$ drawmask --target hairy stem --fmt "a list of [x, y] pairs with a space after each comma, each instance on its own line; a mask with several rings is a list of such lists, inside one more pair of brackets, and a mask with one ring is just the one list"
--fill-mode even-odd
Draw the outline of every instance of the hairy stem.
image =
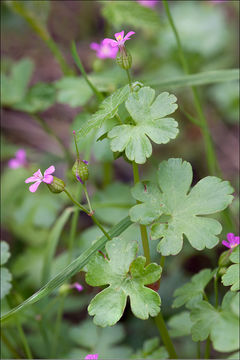
[[71, 50], [73, 58], [77, 66], [85, 80], [94, 93], [97, 97], [99, 101], [105, 100], [104, 99], [104, 97], [102, 93], [98, 91], [98, 90], [89, 79], [85, 70], [78, 54], [75, 42], [73, 41], [71, 46]]

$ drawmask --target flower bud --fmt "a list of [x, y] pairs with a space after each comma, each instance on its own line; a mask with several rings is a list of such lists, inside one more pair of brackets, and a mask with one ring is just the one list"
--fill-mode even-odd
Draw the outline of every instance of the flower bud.
[[69, 284], [64, 284], [60, 286], [59, 291], [59, 295], [63, 295], [68, 293], [71, 288]]
[[120, 51], [116, 59], [117, 64], [121, 67], [126, 70], [130, 69], [132, 64], [132, 57], [131, 55], [124, 46], [120, 48]]
[[77, 179], [80, 183], [84, 184], [88, 179], [88, 174], [89, 176], [88, 169], [88, 162], [84, 160], [77, 159], [74, 164], [72, 168], [72, 173], [75, 179]]
[[51, 184], [47, 184], [47, 185], [49, 189], [52, 193], [60, 193], [65, 190], [65, 185], [64, 181], [54, 176], [53, 175], [53, 180]]
[[219, 267], [223, 267], [228, 265], [230, 263], [229, 256], [230, 255], [229, 251], [224, 251], [220, 256], [218, 262]]

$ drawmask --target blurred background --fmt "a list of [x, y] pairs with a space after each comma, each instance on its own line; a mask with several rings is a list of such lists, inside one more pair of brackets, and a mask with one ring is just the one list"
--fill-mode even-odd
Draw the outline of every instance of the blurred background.
[[[132, 78], [155, 88], [157, 94], [164, 90], [177, 95], [179, 107], [175, 117], [179, 124], [180, 132], [177, 138], [166, 145], [153, 146], [153, 158], [140, 168], [142, 179], [155, 179], [156, 169], [160, 161], [173, 157], [180, 157], [192, 164], [195, 182], [209, 174], [201, 129], [189, 120], [186, 114], [196, 115], [190, 87], [180, 81], [184, 75], [179, 58], [176, 43], [160, 0], [152, 8], [135, 1], [1, 1], [1, 85], [1, 161], [2, 239], [9, 244], [11, 255], [7, 266], [12, 275], [11, 288], [12, 306], [16, 305], [38, 290], [43, 283], [42, 268], [50, 231], [58, 217], [69, 204], [64, 194], [57, 196], [50, 193], [47, 187], [41, 186], [36, 194], [31, 194], [23, 181], [39, 168], [45, 169], [54, 163], [57, 175], [68, 182], [72, 192], [78, 192], [77, 185], [72, 181], [70, 169], [74, 161], [75, 154], [72, 130], [77, 131], [98, 107], [97, 100], [75, 65], [70, 51], [71, 43], [74, 39], [83, 65], [91, 80], [100, 91], [107, 95], [128, 82], [125, 72], [119, 68], [114, 59], [99, 59], [90, 47], [91, 42], [99, 42], [106, 37], [113, 38], [115, 32], [132, 30], [136, 33], [127, 45], [133, 57]], [[239, 1], [170, 1], [170, 6], [192, 74], [239, 68]], [[119, 324], [112, 329], [97, 329], [85, 310], [90, 300], [97, 290], [85, 284], [83, 272], [74, 277], [85, 287], [82, 293], [72, 291], [65, 302], [63, 319], [55, 356], [62, 358], [79, 358], [90, 352], [98, 352], [102, 358], [122, 358], [138, 356], [144, 342], [158, 335], [151, 320], [143, 322], [133, 317], [128, 307]], [[239, 84], [237, 80], [212, 80], [208, 77], [197, 87], [212, 136], [222, 178], [230, 181], [235, 190], [235, 198], [231, 207], [231, 219], [221, 218], [223, 229], [219, 240], [224, 240], [227, 232], [236, 232], [239, 206]], [[114, 161], [107, 139], [95, 141], [104, 132], [78, 139], [81, 156], [90, 160], [88, 187], [97, 216], [108, 229], [127, 215], [128, 209], [134, 202], [131, 198], [129, 185], [133, 183], [131, 165], [122, 157]], [[160, 291], [165, 319], [169, 319], [177, 312], [171, 308], [173, 291], [201, 269], [216, 267], [218, 258], [223, 250], [220, 244], [213, 250], [208, 250], [198, 253], [185, 242], [184, 250], [176, 257], [168, 257]], [[51, 338], [57, 314], [59, 296], [56, 292], [47, 302], [42, 301], [32, 307], [27, 314], [21, 316], [35, 358], [49, 358], [49, 349], [44, 344], [44, 339]], [[77, 225], [77, 234], [74, 244], [74, 258], [101, 235], [87, 216], [80, 215]], [[67, 253], [70, 225], [68, 220], [62, 231], [51, 268], [51, 277], [68, 265]], [[174, 330], [177, 347], [183, 358], [195, 358], [195, 345], [188, 334], [180, 339]], [[26, 163], [16, 168], [9, 167], [9, 162], [20, 148], [26, 150]], [[9, 323], [6, 331], [18, 346], [20, 340], [13, 323]], [[139, 241], [139, 230], [134, 224], [124, 234]], [[150, 241], [153, 260], [159, 261], [159, 255], [155, 254], [156, 242]], [[12, 354], [4, 342], [2, 358], [11, 358]], [[11, 306], [3, 301], [3, 312]], [[154, 342], [152, 354], [160, 347]], [[214, 357], [222, 358], [223, 354], [212, 353]], [[48, 326], [43, 331], [42, 318]], [[121, 207], [110, 206], [117, 202]], [[210, 298], [213, 290], [209, 288]]]

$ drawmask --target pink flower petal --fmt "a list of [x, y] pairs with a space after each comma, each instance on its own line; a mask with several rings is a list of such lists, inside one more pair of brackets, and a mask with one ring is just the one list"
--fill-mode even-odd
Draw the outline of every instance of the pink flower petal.
[[129, 31], [131, 32], [128, 32], [124, 38], [125, 41], [130, 39], [130, 36], [134, 35], [136, 33], [133, 31]]
[[77, 282], [73, 284], [73, 286], [76, 290], [80, 292], [83, 291], [84, 287], [80, 284]]
[[51, 173], [55, 172], [55, 168], [53, 165], [51, 166], [47, 169], [45, 170], [44, 175], [45, 176], [46, 175], [53, 174]]
[[34, 192], [35, 192], [42, 181], [39, 180], [37, 181], [29, 187], [29, 191], [33, 193]]
[[227, 239], [229, 242], [233, 240], [234, 240], [235, 237], [233, 233], [228, 233], [227, 235]]
[[85, 360], [97, 360], [99, 355], [100, 354], [88, 354], [85, 358]]
[[51, 175], [45, 175], [43, 179], [43, 182], [49, 184], [51, 184], [53, 181], [53, 176]]
[[118, 39], [119, 35], [121, 37], [120, 42], [122, 39], [123, 41], [124, 35], [124, 31], [122, 31], [118, 33], [114, 33], [116, 34], [114, 35], [117, 41], [119, 41]]
[[43, 176], [40, 169], [37, 169], [39, 170], [32, 175], [35, 176], [37, 178], [42, 178]]
[[14, 159], [10, 159], [8, 162], [8, 167], [14, 169], [18, 168], [22, 165], [21, 164], [18, 159], [12, 158]]
[[98, 51], [100, 49], [100, 45], [94, 42], [90, 44], [90, 48], [93, 50]]
[[115, 40], [107, 38], [106, 37], [103, 41], [103, 44], [106, 45], [108, 44], [112, 46], [113, 47], [117, 47], [118, 46], [118, 42]]
[[222, 244], [227, 247], [230, 248], [231, 248], [230, 244], [226, 241], [222, 241]]
[[25, 183], [27, 183], [39, 181], [39, 178], [35, 176], [34, 176], [27, 178], [25, 181]]
[[16, 153], [16, 155], [15, 153], [17, 159], [21, 161], [20, 162], [24, 163], [26, 160], [26, 153], [24, 149], [19, 149]]

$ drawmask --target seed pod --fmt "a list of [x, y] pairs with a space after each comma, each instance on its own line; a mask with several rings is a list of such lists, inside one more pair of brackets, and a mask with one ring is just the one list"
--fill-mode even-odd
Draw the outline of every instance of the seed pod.
[[84, 160], [77, 159], [74, 164], [72, 168], [72, 173], [75, 179], [82, 183], [83, 185], [88, 179], [89, 174], [88, 171], [88, 162]]
[[64, 181], [54, 176], [53, 175], [53, 180], [51, 184], [47, 184], [47, 185], [49, 189], [52, 193], [60, 193], [65, 190], [65, 185]]
[[121, 47], [120, 50], [119, 54], [116, 59], [117, 64], [122, 68], [126, 70], [130, 69], [132, 64], [132, 57], [130, 53], [129, 53], [125, 47]]

